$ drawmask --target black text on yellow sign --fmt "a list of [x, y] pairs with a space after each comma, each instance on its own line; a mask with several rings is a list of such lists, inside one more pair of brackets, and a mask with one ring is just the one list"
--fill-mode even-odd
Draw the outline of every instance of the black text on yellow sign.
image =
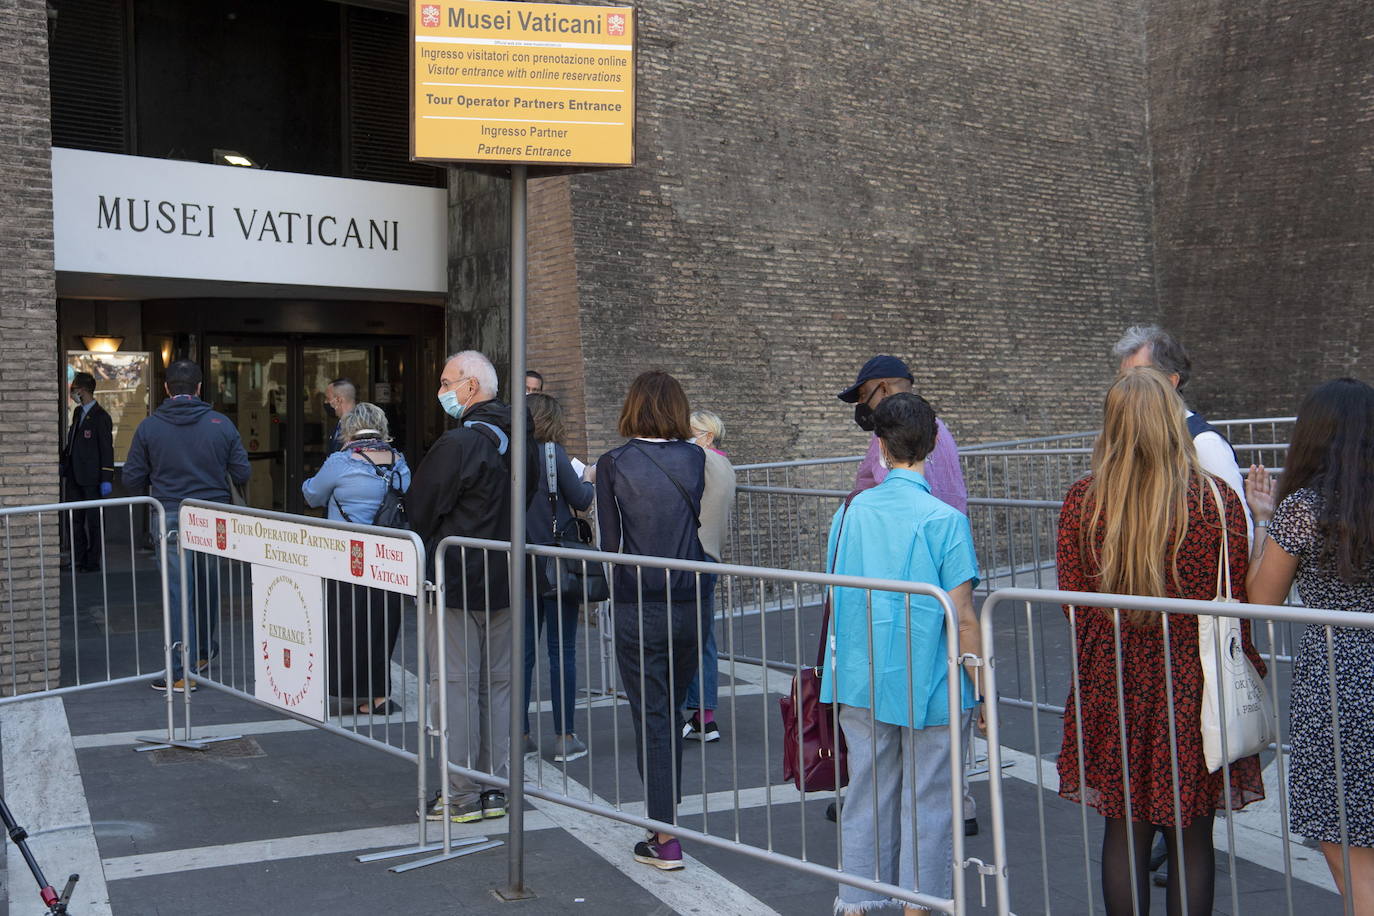
[[629, 7], [470, 0], [454, 4], [412, 0], [412, 158], [419, 160], [618, 166], [633, 165], [635, 100], [634, 9]]

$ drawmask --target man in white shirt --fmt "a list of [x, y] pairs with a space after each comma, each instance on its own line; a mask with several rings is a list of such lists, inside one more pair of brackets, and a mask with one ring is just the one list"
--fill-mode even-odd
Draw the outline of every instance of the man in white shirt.
[[[1113, 348], [1113, 353], [1119, 358], [1121, 371], [1137, 367], [1152, 367], [1166, 375], [1180, 394], [1190, 378], [1191, 362], [1184, 347], [1167, 331], [1156, 325], [1130, 327]], [[1228, 440], [1199, 414], [1189, 409], [1187, 416], [1188, 428], [1193, 437], [1199, 460], [1204, 470], [1221, 478], [1236, 492], [1245, 511], [1247, 534], [1253, 536], [1253, 525], [1245, 499], [1244, 483], [1234, 450]]]

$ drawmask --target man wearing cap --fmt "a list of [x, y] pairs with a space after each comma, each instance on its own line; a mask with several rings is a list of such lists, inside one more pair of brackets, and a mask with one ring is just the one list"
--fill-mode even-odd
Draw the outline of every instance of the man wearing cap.
[[[889, 395], [913, 390], [913, 377], [906, 363], [894, 356], [877, 355], [864, 364], [853, 385], [838, 394], [838, 398], [843, 402], [855, 404], [854, 421], [861, 429], [871, 433], [873, 429], [873, 410]], [[943, 421], [936, 417], [937, 434], [934, 449], [926, 460], [924, 475], [934, 496], [967, 515], [967, 492], [959, 462], [957, 445]], [[859, 467], [850, 497], [883, 481], [889, 471], [881, 460], [878, 438], [871, 435], [867, 453]]]

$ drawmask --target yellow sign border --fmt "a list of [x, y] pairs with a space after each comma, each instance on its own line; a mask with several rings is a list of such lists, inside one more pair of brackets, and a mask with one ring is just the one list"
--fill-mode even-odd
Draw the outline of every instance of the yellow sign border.
[[[433, 164], [462, 163], [495, 167], [524, 164], [532, 169], [549, 169], [561, 174], [585, 168], [631, 168], [636, 165], [639, 82], [637, 61], [638, 53], [638, 8], [632, 4], [569, 4], [529, 0], [528, 6], [593, 8], [602, 9], [625, 9], [634, 12], [630, 17], [630, 63], [633, 82], [628, 162], [555, 162], [514, 158], [510, 159], [475, 159], [456, 157], [421, 157], [416, 154], [417, 103], [416, 96], [416, 71], [418, 52], [416, 27], [420, 5], [434, 0], [410, 0], [409, 7], [408, 94], [409, 100], [409, 154], [411, 162]], [[527, 0], [509, 0], [524, 3]]]

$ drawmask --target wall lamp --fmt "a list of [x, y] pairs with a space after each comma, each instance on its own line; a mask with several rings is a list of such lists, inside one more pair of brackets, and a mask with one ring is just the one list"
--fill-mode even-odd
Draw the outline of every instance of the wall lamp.
[[215, 163], [250, 168], [261, 168], [250, 156], [231, 150], [215, 149], [213, 153]]

